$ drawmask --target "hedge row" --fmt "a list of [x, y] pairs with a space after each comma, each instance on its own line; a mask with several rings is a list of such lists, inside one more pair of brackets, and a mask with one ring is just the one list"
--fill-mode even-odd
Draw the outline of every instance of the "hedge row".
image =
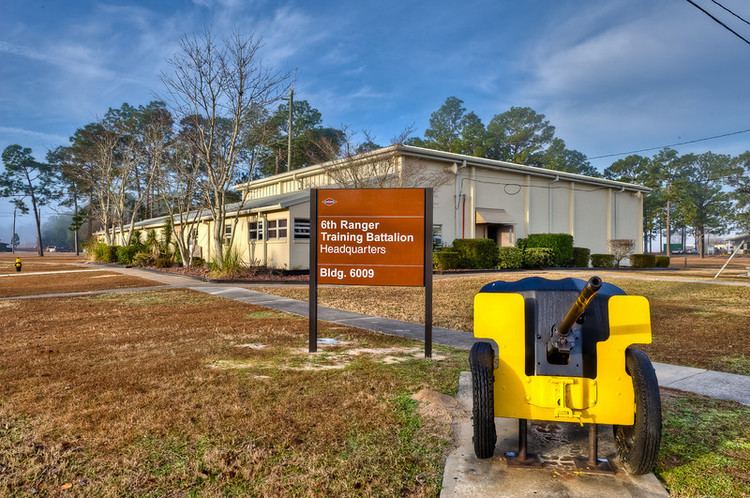
[[597, 268], [615, 268], [615, 259], [614, 255], [608, 254], [591, 254], [591, 263], [592, 267]]
[[445, 248], [438, 250], [433, 253], [433, 266], [440, 270], [459, 269], [478, 269], [495, 268], [498, 260], [498, 246], [493, 240], [487, 239], [455, 239], [451, 248]]
[[520, 239], [521, 243], [517, 245], [523, 249], [536, 248], [550, 248], [553, 252], [553, 266], [569, 266], [574, 259], [573, 235], [561, 233], [539, 233], [537, 234], [529, 234], [526, 239]]
[[666, 256], [650, 254], [634, 254], [630, 256], [631, 267], [636, 268], [653, 268], [657, 267], [662, 268], [666, 268], [670, 266], [670, 258]]
[[554, 252], [551, 248], [532, 247], [524, 250], [516, 247], [500, 247], [498, 254], [498, 260], [497, 269], [504, 269], [539, 268], [544, 267], [553, 266], [554, 262]]

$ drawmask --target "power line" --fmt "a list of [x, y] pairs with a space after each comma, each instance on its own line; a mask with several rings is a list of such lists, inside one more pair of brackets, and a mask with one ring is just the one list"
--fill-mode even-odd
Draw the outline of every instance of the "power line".
[[692, 0], [685, 0], [689, 3], [701, 11], [723, 27], [729, 31], [749, 45], [750, 45], [750, 41], [735, 31], [723, 22], [706, 10], [697, 4]]
[[714, 4], [718, 5], [721, 8], [728, 12], [735, 17], [740, 20], [749, 25], [750, 25], [750, 21], [747, 20], [730, 9], [726, 7], [720, 3], [716, 0], [711, 0]]
[[745, 129], [718, 135], [697, 139], [654, 147], [645, 148], [641, 149], [618, 153], [605, 154], [603, 155], [588, 157], [589, 160], [613, 157], [627, 155], [656, 150], [684, 145], [692, 144], [715, 139], [746, 133], [750, 132], [750, 129]]

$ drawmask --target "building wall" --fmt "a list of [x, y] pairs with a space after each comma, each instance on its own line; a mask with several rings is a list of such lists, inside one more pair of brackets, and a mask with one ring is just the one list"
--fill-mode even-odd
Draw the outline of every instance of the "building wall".
[[[394, 182], [407, 186], [432, 186], [434, 190], [433, 209], [434, 225], [439, 225], [443, 244], [450, 245], [455, 238], [487, 237], [487, 225], [476, 223], [476, 209], [486, 208], [504, 210], [508, 225], [513, 226], [513, 234], [505, 239], [510, 243], [531, 233], [569, 233], [574, 235], [574, 245], [589, 248], [594, 253], [607, 253], [609, 239], [633, 239], [636, 246], [635, 252], [642, 252], [642, 193], [581, 183], [567, 179], [537, 177], [525, 173], [477, 167], [403, 155], [397, 163], [399, 167]], [[309, 205], [302, 203], [288, 209], [242, 215], [235, 229], [234, 246], [246, 263], [283, 269], [306, 269], [309, 257], [309, 239], [294, 239], [294, 218], [309, 219]], [[331, 185], [332, 178], [325, 172], [314, 172], [301, 175], [285, 176], [274, 183], [253, 188], [245, 193], [246, 197], [254, 199]], [[249, 222], [262, 219], [267, 236], [268, 220], [287, 220], [287, 236], [283, 239], [249, 240]], [[200, 222], [198, 239], [201, 257], [207, 260], [213, 260], [212, 222]]]
[[[456, 164], [457, 174], [452, 173], [435, 188], [434, 211], [434, 223], [441, 225], [444, 245], [450, 245], [454, 238], [487, 237], [486, 225], [476, 224], [475, 213], [478, 208], [503, 209], [514, 226], [514, 239], [525, 237], [532, 233], [569, 233], [573, 235], [575, 245], [589, 248], [595, 253], [609, 253], [608, 240], [616, 238], [635, 240], [636, 252], [642, 252], [642, 197], [639, 193], [601, 186], [577, 183], [566, 180], [538, 177], [512, 172], [491, 170]], [[436, 173], [450, 171], [450, 163], [421, 160], [419, 165]]]

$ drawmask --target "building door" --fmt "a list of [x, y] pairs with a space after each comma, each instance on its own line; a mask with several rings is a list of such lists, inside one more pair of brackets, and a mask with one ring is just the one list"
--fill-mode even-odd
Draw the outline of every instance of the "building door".
[[513, 246], [515, 242], [514, 239], [514, 234], [513, 225], [509, 224], [486, 224], [486, 230], [487, 238], [493, 240], [501, 247]]

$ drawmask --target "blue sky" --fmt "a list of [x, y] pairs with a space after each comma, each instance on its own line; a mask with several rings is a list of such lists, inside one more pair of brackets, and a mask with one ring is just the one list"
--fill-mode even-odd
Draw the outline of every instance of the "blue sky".
[[[14, 142], [31, 147], [40, 159], [49, 148], [64, 144], [75, 129], [102, 116], [108, 107], [127, 102], [136, 106], [165, 94], [159, 75], [170, 68], [166, 60], [176, 51], [180, 36], [211, 28], [217, 35], [237, 30], [262, 36], [264, 61], [282, 71], [295, 71], [297, 95], [321, 110], [326, 125], [371, 131], [382, 144], [412, 124], [421, 135], [429, 116], [448, 95], [459, 97], [485, 121], [512, 106], [531, 106], [546, 115], [569, 146], [593, 156], [658, 145], [750, 128], [750, 48], [683, 0], [540, 1], [412, 2], [387, 0], [346, 2], [320, 1], [295, 2], [212, 0], [142, 2], [32, 1], [4, 0], [0, 6], [0, 149]], [[710, 150], [735, 154], [750, 148], [750, 133], [684, 148], [681, 152]], [[0, 241], [9, 239], [12, 207], [0, 200]], [[723, 0], [724, 4], [749, 17], [750, 7], [744, 0]], [[722, 13], [727, 23], [750, 37], [750, 27]], [[22, 221], [21, 238], [31, 237], [31, 216]], [[701, 0], [712, 12], [721, 13], [709, 0]], [[605, 168], [611, 159], [593, 161], [596, 167]]]

